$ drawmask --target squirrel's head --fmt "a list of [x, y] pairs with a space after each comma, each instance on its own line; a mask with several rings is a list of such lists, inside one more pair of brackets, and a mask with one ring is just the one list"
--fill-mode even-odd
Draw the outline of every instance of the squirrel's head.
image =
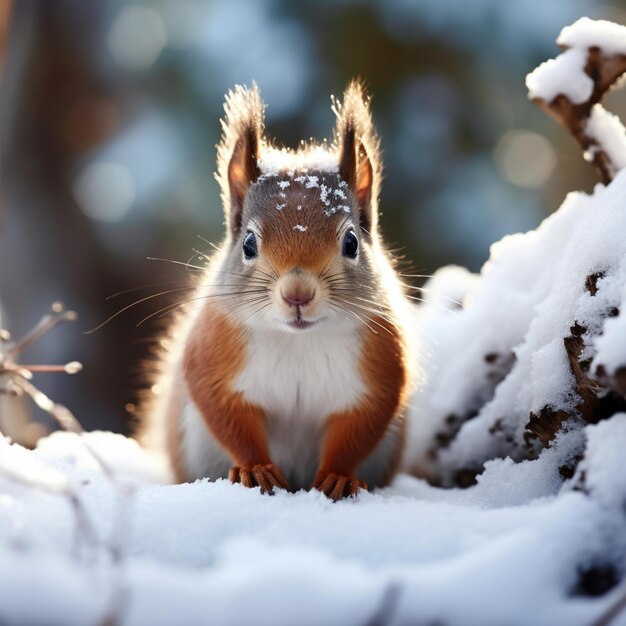
[[385, 304], [380, 301], [380, 245], [378, 229], [378, 192], [381, 174], [378, 139], [375, 134], [367, 100], [359, 83], [353, 81], [346, 90], [342, 102], [332, 101], [337, 120], [333, 144], [304, 145], [297, 151], [273, 148], [263, 136], [263, 106], [258, 89], [237, 87], [226, 96], [222, 139], [218, 149], [218, 180], [221, 186], [227, 232], [221, 282], [243, 286], [240, 300], [234, 308], [246, 320], [257, 324], [260, 317], [275, 326], [296, 331], [317, 326], [325, 320], [336, 319], [353, 325], [371, 318]]

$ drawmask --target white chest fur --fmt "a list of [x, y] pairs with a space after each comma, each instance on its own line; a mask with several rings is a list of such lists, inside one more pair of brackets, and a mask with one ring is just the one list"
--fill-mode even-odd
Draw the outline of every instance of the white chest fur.
[[362, 399], [365, 389], [359, 370], [362, 346], [360, 334], [355, 330], [328, 331], [321, 329], [315, 332], [289, 333], [272, 330], [253, 331], [247, 342], [246, 366], [235, 381], [235, 389], [242, 392], [247, 400], [261, 407], [267, 415], [270, 450], [273, 460], [288, 474], [288, 478], [298, 484], [310, 484], [319, 460], [322, 427], [327, 417], [333, 413], [353, 407]]
[[253, 331], [247, 343], [246, 365], [235, 381], [235, 389], [244, 393], [247, 400], [262, 407], [270, 417], [283, 421], [300, 420], [324, 421], [329, 414], [354, 406], [362, 396], [365, 388], [358, 369], [361, 356], [361, 341], [359, 333], [353, 331], [329, 332], [321, 329], [313, 332], [291, 333], [272, 330]]

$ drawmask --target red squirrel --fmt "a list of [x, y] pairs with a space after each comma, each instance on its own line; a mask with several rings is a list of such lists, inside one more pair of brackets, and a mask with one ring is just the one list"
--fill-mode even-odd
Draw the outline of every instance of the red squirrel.
[[175, 322], [157, 382], [161, 392], [151, 403], [142, 427], [145, 435], [167, 452], [177, 482], [223, 478], [266, 492], [315, 488], [334, 500], [357, 494], [361, 488], [385, 486], [397, 471], [404, 445], [404, 412], [414, 376], [411, 366], [410, 303], [381, 239], [378, 222], [378, 199], [381, 176], [380, 148], [361, 84], [354, 82], [347, 87], [342, 102], [333, 100], [337, 121], [333, 144], [302, 144], [298, 150], [276, 149], [264, 137], [263, 105], [256, 85], [251, 89], [238, 86], [226, 95], [222, 137], [218, 149], [218, 173], [226, 224], [226, 237], [208, 264], [186, 309]]

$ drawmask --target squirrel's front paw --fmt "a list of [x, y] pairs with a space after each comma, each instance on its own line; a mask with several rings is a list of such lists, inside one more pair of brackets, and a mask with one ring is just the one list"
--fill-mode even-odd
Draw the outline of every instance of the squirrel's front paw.
[[239, 483], [246, 487], [251, 488], [256, 486], [260, 487], [262, 493], [272, 493], [274, 488], [278, 487], [286, 490], [291, 491], [289, 484], [278, 467], [273, 464], [244, 465], [240, 467], [234, 466], [230, 469], [229, 476], [230, 481], [234, 483]]
[[346, 476], [320, 470], [313, 483], [313, 487], [322, 492], [328, 497], [335, 501], [351, 496], [357, 495], [361, 488], [367, 490], [367, 484], [353, 476]]

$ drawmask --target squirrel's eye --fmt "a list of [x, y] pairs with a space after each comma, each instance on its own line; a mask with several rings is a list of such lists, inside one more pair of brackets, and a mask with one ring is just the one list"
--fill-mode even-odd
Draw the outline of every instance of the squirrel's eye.
[[245, 259], [249, 260], [255, 258], [258, 254], [257, 242], [256, 237], [254, 233], [249, 230], [243, 240], [243, 252]]
[[358, 250], [358, 240], [356, 235], [353, 230], [348, 230], [345, 235], [342, 246], [342, 252], [343, 256], [353, 259], [357, 258]]

